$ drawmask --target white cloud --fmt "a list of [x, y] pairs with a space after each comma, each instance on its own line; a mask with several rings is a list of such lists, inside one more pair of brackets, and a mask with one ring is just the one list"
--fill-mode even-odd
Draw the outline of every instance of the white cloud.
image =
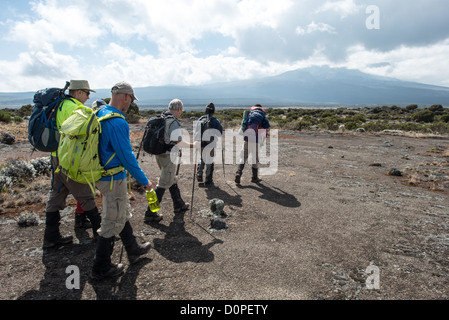
[[341, 15], [341, 19], [343, 19], [350, 15], [358, 13], [363, 7], [363, 5], [357, 5], [354, 0], [340, 0], [338, 1], [327, 1], [316, 10], [316, 13], [319, 13], [329, 11], [334, 11], [340, 14]]
[[438, 85], [449, 86], [449, 60], [446, 58], [449, 57], [449, 37], [448, 39], [427, 47], [420, 47], [402, 46], [394, 50], [386, 52], [382, 52], [374, 50], [368, 50], [362, 46], [356, 46], [348, 50], [348, 60], [343, 65], [354, 69], [358, 69], [368, 73], [411, 81]]
[[310, 34], [316, 32], [326, 32], [332, 34], [336, 34], [335, 28], [327, 24], [323, 23], [315, 23], [316, 22], [312, 21], [313, 22], [306, 26], [306, 28], [303, 28], [299, 25], [296, 29], [296, 33], [299, 35]]
[[31, 49], [38, 49], [44, 43], [63, 43], [69, 46], [88, 46], [105, 32], [99, 26], [89, 20], [84, 10], [83, 6], [77, 6], [73, 4], [68, 6], [58, 6], [58, 1], [49, 1], [46, 3], [37, 3], [33, 5], [33, 9], [38, 19], [32, 20], [31, 18], [26, 20], [14, 22], [9, 34], [5, 39], [11, 41], [24, 42], [28, 44]]
[[[381, 30], [367, 30], [365, 23], [367, 2], [363, 0], [216, 0], [212, 1], [150, 0], [100, 0], [96, 1], [34, 0], [30, 15], [13, 16], [0, 22], [2, 39], [7, 48], [19, 45], [8, 54], [0, 52], [0, 77], [9, 80], [0, 82], [0, 91], [14, 91], [33, 90], [74, 78], [87, 78], [95, 88], [108, 88], [114, 81], [127, 80], [138, 86], [170, 84], [196, 84], [273, 75], [296, 68], [317, 65], [347, 66], [371, 73], [430, 83], [448, 85], [448, 71], [449, 8], [446, 4], [447, 0], [430, 0], [423, 2], [376, 0], [375, 4], [380, 8]], [[209, 40], [214, 43], [209, 52], [200, 47]]]
[[59, 86], [63, 86], [66, 80], [74, 78], [82, 78], [81, 68], [77, 60], [73, 56], [59, 54], [55, 52], [52, 46], [48, 44], [44, 44], [41, 50], [25, 52], [20, 54], [15, 61], [0, 61], [0, 78], [9, 80], [1, 82], [0, 91], [35, 91], [40, 88]]

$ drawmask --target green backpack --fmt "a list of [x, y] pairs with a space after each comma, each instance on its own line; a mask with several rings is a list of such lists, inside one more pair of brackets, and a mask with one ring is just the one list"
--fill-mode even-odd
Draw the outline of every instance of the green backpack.
[[[62, 171], [69, 178], [77, 182], [89, 185], [95, 195], [95, 182], [106, 176], [112, 176], [124, 170], [122, 166], [106, 170], [100, 163], [99, 150], [99, 138], [101, 131], [101, 127], [100, 122], [113, 118], [118, 117], [125, 119], [123, 115], [116, 113], [110, 113], [100, 118], [96, 115], [98, 110], [95, 111], [85, 106], [80, 106], [73, 111], [72, 115], [63, 122], [60, 132], [61, 135], [58, 150], [59, 166], [56, 172]], [[116, 154], [114, 153], [105, 166], [113, 159]]]

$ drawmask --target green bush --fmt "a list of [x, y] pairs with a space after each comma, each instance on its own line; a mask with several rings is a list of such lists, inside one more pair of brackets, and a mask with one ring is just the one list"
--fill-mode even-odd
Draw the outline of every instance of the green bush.
[[444, 109], [442, 105], [431, 105], [433, 106], [429, 107], [429, 110], [435, 113], [440, 114], [444, 112]]
[[404, 131], [419, 132], [426, 131], [426, 129], [422, 129], [425, 127], [421, 124], [420, 124], [412, 122], [405, 122], [407, 123], [403, 123], [397, 124], [392, 126], [392, 129], [400, 130]]
[[360, 124], [358, 122], [352, 121], [347, 121], [349, 122], [345, 122], [345, 129], [348, 130], [355, 130], [360, 127]]
[[434, 121], [435, 113], [429, 110], [423, 110], [413, 114], [412, 119], [417, 122], [431, 123]]
[[284, 128], [284, 127], [288, 122], [287, 120], [279, 117], [276, 117], [273, 121], [274, 126], [276, 126], [276, 125], [280, 128]]
[[321, 127], [328, 130], [334, 131], [338, 130], [340, 124], [340, 120], [342, 120], [336, 116], [332, 116], [321, 120], [320, 123], [320, 127]]
[[368, 132], [379, 132], [385, 130], [391, 129], [388, 123], [387, 123], [383, 121], [376, 121], [374, 122], [368, 122], [363, 125], [363, 128]]
[[429, 124], [429, 129], [433, 131], [431, 132], [442, 134], [448, 134], [449, 132], [449, 124], [445, 122], [435, 122], [430, 125]]
[[405, 110], [408, 112], [414, 112], [417, 108], [418, 110], [418, 105], [414, 104], [410, 105], [409, 104], [406, 108], [405, 106]]
[[19, 116], [14, 116], [13, 119], [14, 122], [19, 123], [23, 122], [23, 118]]
[[284, 125], [283, 129], [288, 130], [299, 131], [309, 128], [311, 125], [311, 123], [303, 120], [294, 120], [296, 121], [289, 122]]
[[19, 109], [16, 111], [16, 115], [21, 117], [30, 116], [32, 112], [33, 107], [34, 106], [30, 104], [22, 106], [20, 109]]
[[8, 112], [0, 110], [0, 122], [9, 123], [11, 122], [11, 114]]
[[439, 117], [440, 122], [441, 121], [447, 123], [449, 123], [449, 114], [446, 114]]

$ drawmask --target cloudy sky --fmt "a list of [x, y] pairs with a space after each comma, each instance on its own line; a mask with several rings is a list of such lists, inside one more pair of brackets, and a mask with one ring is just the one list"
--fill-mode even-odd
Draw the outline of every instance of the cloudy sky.
[[345, 67], [384, 76], [436, 85], [449, 86], [449, 5], [447, 0], [202, 0], [181, 1], [177, 0], [76, 0], [2, 0], [0, 14], [0, 92], [34, 91], [46, 87], [62, 86], [69, 79], [88, 79], [93, 89], [109, 88], [118, 81], [126, 80], [136, 87], [153, 86], [169, 84], [191, 85], [254, 78], [275, 75], [291, 70], [311, 66]]

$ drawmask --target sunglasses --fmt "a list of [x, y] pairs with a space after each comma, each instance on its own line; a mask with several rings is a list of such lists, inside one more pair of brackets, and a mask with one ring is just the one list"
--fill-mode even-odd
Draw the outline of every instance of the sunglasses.
[[90, 91], [86, 90], [81, 90], [85, 93], [86, 93], [87, 96], [90, 96]]

